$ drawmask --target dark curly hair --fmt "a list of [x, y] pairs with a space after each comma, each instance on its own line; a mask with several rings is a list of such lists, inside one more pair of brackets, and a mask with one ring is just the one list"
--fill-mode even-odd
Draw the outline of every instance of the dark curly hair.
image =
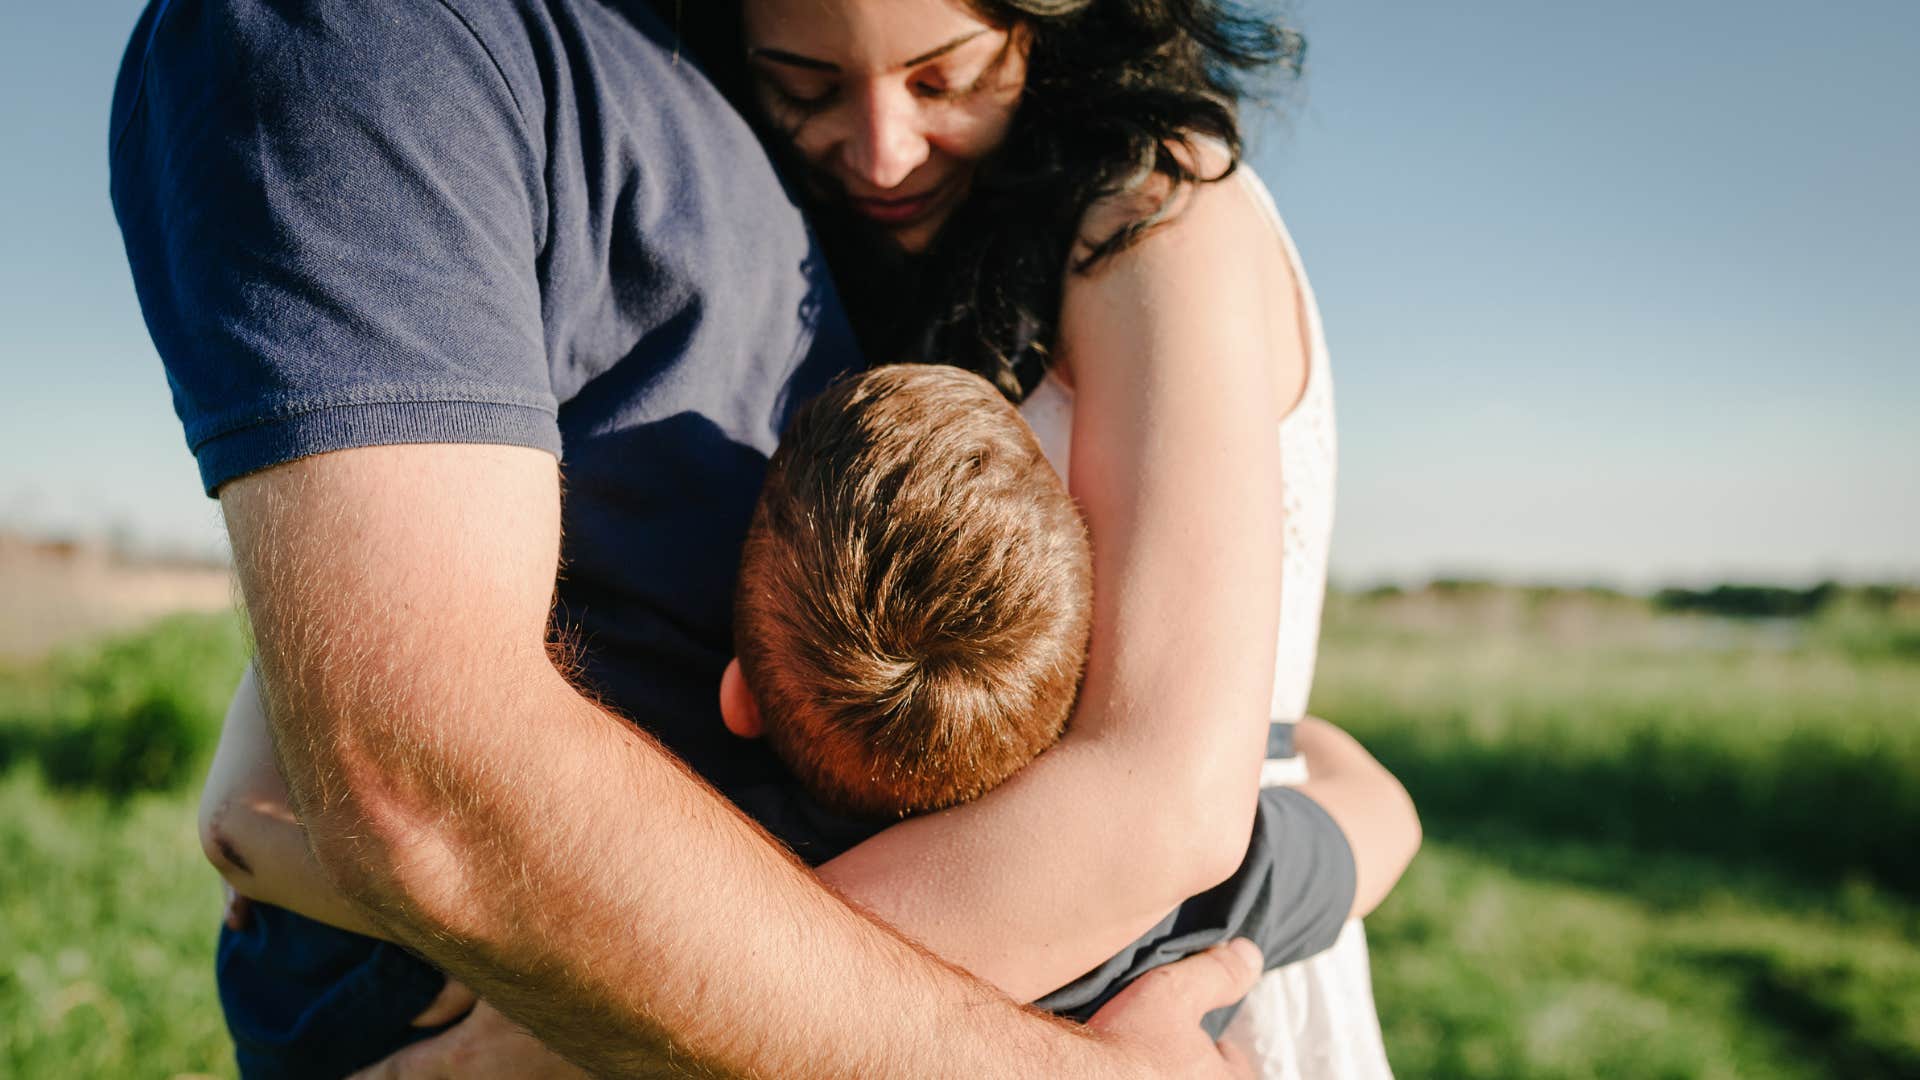
[[[908, 256], [871, 224], [833, 201], [816, 198], [810, 210], [869, 362], [945, 362], [980, 373], [1016, 402], [1037, 386], [1049, 365], [1065, 274], [1089, 272], [1168, 218], [1185, 186], [1223, 180], [1239, 166], [1242, 149], [1240, 108], [1261, 75], [1295, 77], [1304, 58], [1304, 39], [1279, 19], [1224, 0], [960, 0], [993, 25], [1024, 28], [1029, 36], [1026, 88], [1003, 146], [981, 166], [969, 195], [924, 253]], [[699, 5], [730, 10], [718, 20], [682, 30], [703, 53], [717, 80], [750, 115], [734, 4]], [[1086, 212], [1102, 199], [1141, 190], [1159, 176], [1166, 192], [1153, 206], [1105, 236], [1080, 236]], [[1212, 140], [1227, 147], [1228, 165], [1203, 176], [1195, 169], [1197, 140]], [[777, 155], [786, 140], [767, 132]]]

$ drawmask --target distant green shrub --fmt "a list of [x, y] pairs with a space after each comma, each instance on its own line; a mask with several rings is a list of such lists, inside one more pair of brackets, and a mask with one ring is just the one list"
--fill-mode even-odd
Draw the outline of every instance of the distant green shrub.
[[23, 759], [36, 765], [49, 784], [65, 788], [86, 788], [120, 798], [138, 791], [171, 789], [189, 780], [207, 759], [217, 741], [223, 712], [245, 662], [244, 638], [237, 620], [230, 616], [181, 616], [164, 619], [134, 632], [55, 655], [41, 666], [0, 679], [0, 767]]
[[162, 691], [139, 700], [128, 708], [97, 713], [87, 720], [60, 725], [45, 735], [37, 757], [44, 776], [55, 787], [89, 788], [119, 797], [143, 790], [169, 790], [188, 780], [212, 743], [202, 718], [176, 694]]
[[1427, 591], [1443, 596], [1456, 597], [1474, 594], [1485, 594], [1498, 591], [1500, 586], [1489, 578], [1449, 576], [1433, 578], [1427, 586]]
[[1656, 607], [1669, 612], [1686, 612], [1744, 618], [1795, 618], [1818, 614], [1840, 595], [1840, 587], [1831, 581], [1805, 589], [1747, 584], [1722, 584], [1703, 590], [1676, 588], [1661, 589], [1653, 598]]
[[1904, 663], [1920, 662], [1920, 612], [1903, 611], [1897, 606], [1898, 598], [1890, 600], [1879, 589], [1865, 589], [1847, 602], [1834, 605], [1824, 612], [1814, 627], [1815, 643], [1862, 661]]

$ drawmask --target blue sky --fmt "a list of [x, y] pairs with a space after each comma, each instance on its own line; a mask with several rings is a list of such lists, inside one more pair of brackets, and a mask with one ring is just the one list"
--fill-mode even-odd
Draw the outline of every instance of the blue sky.
[[[1727, 577], [1920, 577], [1920, 207], [1920, 4], [1882, 0], [1823, 6], [1727, 0], [1603, 5], [1491, 0], [1459, 3], [1299, 0], [1292, 7], [1310, 42], [1308, 76], [1278, 121], [1263, 125], [1252, 155], [1302, 246], [1332, 340], [1343, 447], [1334, 572], [1347, 581], [1453, 573], [1642, 584]], [[132, 293], [105, 193], [105, 117], [113, 72], [138, 3], [84, 0], [73, 4], [8, 5], [0, 23], [0, 378], [0, 523], [42, 529], [124, 529], [155, 541], [203, 547], [218, 543], [217, 512], [201, 495]]]

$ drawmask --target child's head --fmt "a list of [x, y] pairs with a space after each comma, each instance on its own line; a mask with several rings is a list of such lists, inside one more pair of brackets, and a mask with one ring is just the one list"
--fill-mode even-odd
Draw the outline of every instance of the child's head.
[[953, 367], [903, 364], [875, 369], [837, 384], [799, 411], [772, 460], [746, 542], [736, 595], [735, 641], [739, 665], [722, 685], [723, 710], [736, 733], [762, 732], [808, 790], [834, 809], [869, 817], [898, 817], [962, 803], [997, 785], [1059, 738], [1077, 692], [1091, 620], [1091, 555], [1086, 532], [1072, 500], [1018, 413], [986, 380]]

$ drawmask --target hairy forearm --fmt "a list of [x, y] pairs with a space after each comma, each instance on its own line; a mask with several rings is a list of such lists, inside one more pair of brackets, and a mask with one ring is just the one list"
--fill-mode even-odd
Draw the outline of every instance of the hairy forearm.
[[582, 698], [547, 661], [546, 628], [557, 549], [558, 489], [552, 459], [527, 450], [408, 446], [309, 458], [221, 492], [256, 640], [274, 740], [293, 803], [325, 872], [364, 914], [583, 1066], [603, 1074], [1080, 1075], [1121, 1064], [1115, 1051], [1022, 1008], [847, 907], [637, 729]]
[[[618, 1076], [678, 1072], [669, 1062], [697, 1063], [713, 1074], [909, 1076], [953, 1067], [971, 1076], [1020, 1071], [1074, 1053], [1077, 1039], [958, 973], [930, 964], [920, 951], [836, 901], [745, 821], [623, 725], [588, 706], [560, 684], [547, 699], [524, 694], [521, 709], [548, 706], [539, 726], [516, 723], [488, 748], [495, 764], [522, 777], [511, 789], [452, 816], [424, 806], [362, 804], [344, 859], [374, 918], [562, 1053], [592, 1070]], [[900, 1039], [859, 1020], [859, 1038], [845, 1030], [877, 1000], [888, 1001]], [[604, 815], [591, 823], [576, 820], [587, 805]], [[632, 793], [632, 800], [607, 799], [609, 790]], [[635, 847], [648, 853], [633, 873]]]

